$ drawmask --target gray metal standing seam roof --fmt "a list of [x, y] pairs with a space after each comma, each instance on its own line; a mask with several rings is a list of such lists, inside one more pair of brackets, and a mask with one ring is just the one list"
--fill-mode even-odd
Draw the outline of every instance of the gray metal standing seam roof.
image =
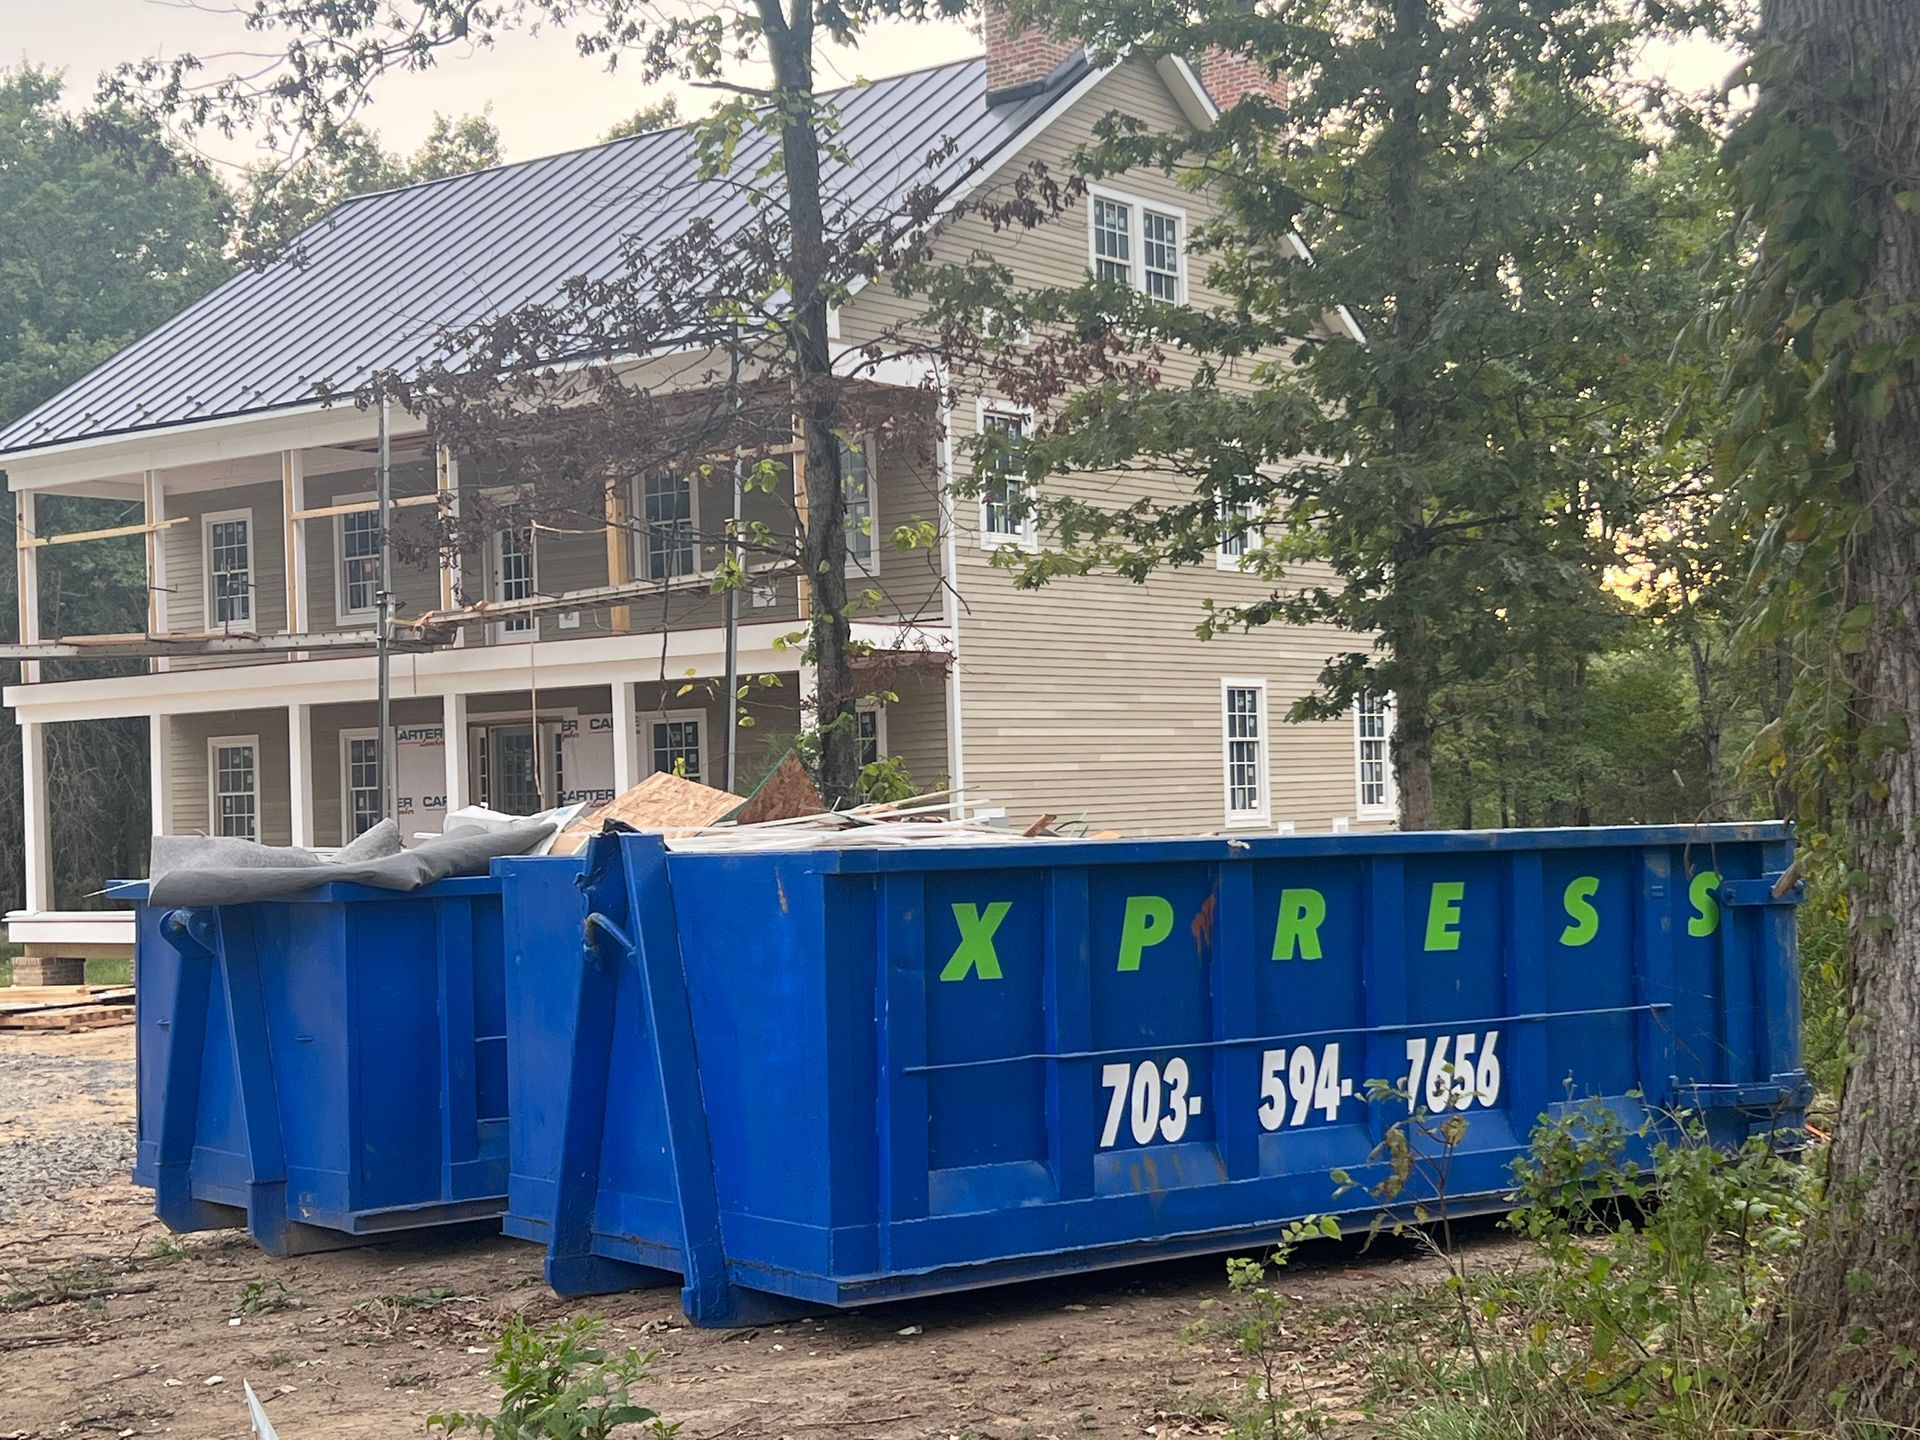
[[[619, 275], [624, 241], [665, 241], [697, 216], [709, 216], [723, 233], [744, 223], [749, 209], [732, 184], [698, 180], [692, 137], [678, 128], [349, 200], [307, 230], [296, 245], [305, 264], [284, 260], [237, 276], [0, 432], [0, 459], [46, 446], [310, 404], [329, 394], [350, 393], [380, 369], [407, 372], [435, 356], [440, 333], [522, 305], [555, 299], [570, 277]], [[985, 61], [973, 58], [841, 92], [841, 134], [853, 163], [829, 167], [826, 188], [858, 213], [875, 212], [927, 179], [953, 185], [1004, 150], [1055, 98], [1064, 75], [1042, 92], [990, 107], [985, 102]], [[756, 169], [770, 146], [758, 138], [737, 157], [738, 174]], [[926, 157], [945, 140], [954, 150], [928, 173]]]

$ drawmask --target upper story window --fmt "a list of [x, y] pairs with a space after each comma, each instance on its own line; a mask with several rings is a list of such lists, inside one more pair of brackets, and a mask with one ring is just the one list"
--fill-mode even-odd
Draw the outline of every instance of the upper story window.
[[1173, 302], [1184, 301], [1184, 240], [1186, 223], [1183, 211], [1114, 192], [1094, 190], [1090, 210], [1092, 265], [1097, 278], [1120, 281], [1153, 298]]
[[1035, 526], [1032, 516], [1024, 510], [1030, 491], [1025, 477], [1017, 472], [1019, 444], [1027, 432], [1028, 418], [1025, 413], [1015, 410], [983, 405], [979, 421], [981, 433], [1008, 437], [1006, 447], [995, 459], [981, 496], [981, 543], [989, 549], [1009, 543], [1031, 548], [1035, 541]]
[[379, 579], [380, 525], [377, 511], [370, 510], [338, 516], [339, 606], [341, 616], [372, 616], [376, 611]]
[[1217, 549], [1217, 563], [1221, 570], [1237, 570], [1242, 568], [1241, 560], [1254, 549], [1254, 530], [1252, 524], [1252, 505], [1247, 502], [1233, 502], [1226, 506]]
[[207, 620], [209, 628], [235, 623], [250, 623], [253, 619], [253, 571], [250, 510], [210, 514], [205, 517], [205, 532]]
[[692, 476], [652, 475], [642, 480], [642, 517], [645, 540], [645, 579], [664, 580], [696, 573], [698, 567], [695, 540], [695, 506]]
[[[495, 562], [496, 598], [502, 602], [532, 600], [536, 593], [537, 583], [535, 537], [531, 526], [515, 526], [497, 532], [495, 544]], [[532, 633], [535, 624], [532, 616], [520, 615], [503, 619], [498, 626], [499, 635], [506, 636]]]
[[1392, 711], [1390, 698], [1363, 693], [1355, 699], [1357, 804], [1361, 814], [1378, 816], [1392, 813], [1396, 805], [1390, 750], [1392, 730]]
[[865, 436], [851, 442], [842, 442], [840, 453], [842, 488], [845, 505], [845, 532], [848, 559], [870, 573], [876, 568], [878, 557], [877, 532], [877, 500], [870, 442]]
[[1227, 679], [1222, 680], [1223, 751], [1227, 824], [1263, 824], [1269, 819], [1266, 683], [1263, 679]]

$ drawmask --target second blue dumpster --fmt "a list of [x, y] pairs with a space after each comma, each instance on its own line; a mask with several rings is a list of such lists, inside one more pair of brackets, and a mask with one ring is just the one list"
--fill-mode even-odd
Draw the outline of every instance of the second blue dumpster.
[[[507, 1164], [507, 1071], [499, 881], [484, 877], [447, 879], [408, 893], [333, 882], [287, 900], [186, 908], [140, 905], [136, 936], [138, 1135], [134, 1181], [156, 1191], [156, 1214], [175, 1232], [244, 1224], [260, 1246], [277, 1255], [342, 1245], [395, 1231], [496, 1216], [503, 1211]], [[117, 889], [121, 898], [144, 900], [144, 883]]]
[[[1779, 825], [829, 849], [779, 853], [671, 853], [653, 836], [596, 837], [576, 889], [570, 867], [504, 860], [514, 1123], [507, 1230], [548, 1244], [547, 1278], [563, 1294], [681, 1281], [687, 1315], [700, 1324], [744, 1323], [806, 1304], [848, 1305], [1151, 1258], [1251, 1247], [1308, 1214], [1365, 1226], [1377, 1205], [1364, 1188], [1386, 1173], [1374, 1150], [1392, 1127], [1423, 1115], [1462, 1116], [1466, 1134], [1448, 1163], [1447, 1202], [1456, 1213], [1499, 1207], [1536, 1119], [1576, 1103], [1603, 1103], [1633, 1122], [1690, 1109], [1722, 1143], [1796, 1123], [1808, 1092], [1801, 1071], [1789, 834]], [[1433, 1178], [1417, 1174], [1397, 1202], [1433, 1201]], [[1361, 1182], [1342, 1193], [1334, 1169]]]

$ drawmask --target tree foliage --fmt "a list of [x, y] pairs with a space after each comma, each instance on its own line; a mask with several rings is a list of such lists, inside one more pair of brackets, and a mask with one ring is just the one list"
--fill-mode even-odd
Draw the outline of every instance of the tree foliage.
[[1156, 163], [1220, 199], [1221, 217], [1194, 234], [1191, 264], [1215, 303], [1170, 305], [1111, 282], [1018, 296], [992, 258], [925, 282], [951, 338], [977, 332], [984, 308], [1015, 315], [1034, 341], [988, 349], [973, 371], [1045, 416], [1020, 461], [1032, 479], [1073, 469], [1151, 466], [1184, 482], [1175, 499], [1098, 505], [1059, 489], [1035, 503], [1059, 544], [1022, 565], [1027, 584], [1107, 566], [1138, 579], [1160, 565], [1211, 564], [1222, 534], [1249, 528], [1263, 538], [1243, 567], [1272, 583], [1265, 597], [1212, 607], [1201, 633], [1280, 622], [1331, 622], [1378, 641], [1332, 657], [1296, 719], [1342, 714], [1362, 691], [1392, 692], [1397, 707], [1396, 762], [1405, 825], [1433, 824], [1432, 735], [1448, 687], [1499, 684], [1513, 666], [1542, 651], [1591, 651], [1619, 617], [1600, 580], [1646, 499], [1647, 407], [1689, 287], [1648, 263], [1670, 240], [1668, 209], [1688, 197], [1655, 166], [1644, 107], [1662, 100], [1622, 78], [1632, 48], [1693, 12], [1607, 4], [1541, 5], [1532, 0], [1294, 0], [1252, 8], [1084, 0], [1049, 8], [1044, 19], [1106, 53], [1223, 50], [1252, 61], [1286, 89], [1285, 103], [1249, 98], [1204, 132], [1154, 136], [1129, 117], [1111, 116], [1081, 163], [1087, 177]]
[[[64, 81], [52, 72], [26, 66], [0, 74], [0, 426], [10, 422], [164, 321], [224, 278], [232, 198], [207, 169], [168, 146], [157, 126], [128, 107], [111, 104], [75, 112], [65, 107]], [[87, 892], [102, 875], [139, 873], [144, 867], [148, 828], [144, 806], [127, 802], [147, 789], [148, 740], [145, 722], [116, 720], [49, 727], [48, 767], [59, 798], [52, 817], [59, 905], [98, 903]], [[144, 624], [146, 588], [142, 550], [135, 539], [45, 550], [40, 567], [42, 622], [47, 633], [113, 633]], [[9, 714], [0, 720], [0, 903], [11, 909], [22, 903], [21, 738]], [[37, 524], [46, 533], [123, 523], [140, 517], [111, 502], [63, 497], [41, 500]], [[0, 563], [0, 591], [12, 595], [16, 585], [15, 551], [9, 544]], [[17, 636], [15, 607], [0, 607], [0, 635]], [[6, 494], [0, 524], [13, 530], [13, 498]]]

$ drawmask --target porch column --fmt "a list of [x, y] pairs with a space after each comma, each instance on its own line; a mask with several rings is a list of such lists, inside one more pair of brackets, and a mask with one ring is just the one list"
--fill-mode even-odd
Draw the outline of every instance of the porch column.
[[151, 832], [157, 835], [174, 833], [173, 799], [171, 780], [171, 717], [157, 714], [150, 717], [150, 806]]
[[[458, 460], [448, 448], [436, 447], [436, 490], [439, 500], [437, 510], [439, 522], [439, 607], [443, 610], [452, 610], [462, 603], [460, 576], [460, 553], [453, 543], [456, 523], [460, 512]], [[465, 626], [455, 630], [452, 645], [463, 647], [467, 639]]]
[[[39, 641], [39, 592], [37, 562], [39, 547], [30, 543], [37, 537], [36, 496], [32, 491], [16, 492], [16, 561], [18, 592], [18, 639], [23, 645]], [[39, 661], [21, 661], [21, 682], [36, 683], [41, 675]]]
[[[294, 634], [304, 634], [310, 630], [306, 519], [300, 518], [306, 507], [302, 451], [297, 450], [282, 451], [284, 573], [286, 585], [285, 608], [287, 631]], [[296, 844], [307, 843], [298, 839], [298, 828], [296, 824]]]
[[[146, 470], [143, 475], [145, 524], [149, 527], [144, 537], [147, 593], [147, 629], [150, 636], [165, 635], [169, 628], [165, 531], [157, 528], [165, 519], [164, 494], [160, 470]], [[170, 666], [166, 657], [155, 657], [148, 663], [152, 672], [164, 671]]]
[[443, 751], [446, 770], [445, 783], [448, 812], [468, 806], [467, 699], [465, 695], [450, 694], [444, 697], [443, 720]]
[[308, 847], [315, 845], [314, 786], [314, 759], [312, 746], [311, 705], [291, 705], [287, 708], [291, 843], [297, 846]]
[[623, 793], [639, 782], [638, 719], [635, 687], [631, 681], [621, 680], [612, 685], [613, 751], [613, 786], [616, 796]]
[[25, 908], [36, 913], [53, 909], [51, 858], [50, 812], [48, 806], [44, 723], [22, 722], [24, 852]]

